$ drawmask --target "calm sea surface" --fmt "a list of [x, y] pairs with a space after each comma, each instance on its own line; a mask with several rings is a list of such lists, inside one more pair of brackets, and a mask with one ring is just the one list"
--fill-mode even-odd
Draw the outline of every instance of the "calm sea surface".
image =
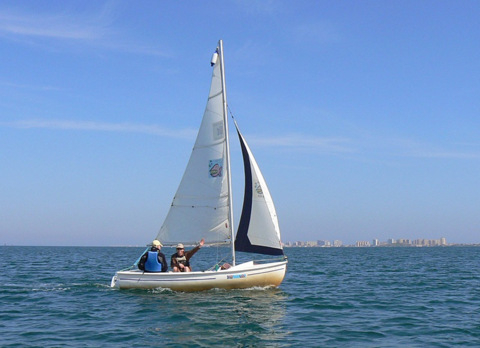
[[[436, 347], [466, 346], [480, 347], [480, 247], [414, 248], [286, 248], [289, 264], [286, 278], [279, 289], [215, 290], [196, 293], [177, 293], [167, 290], [116, 290], [110, 288], [110, 280], [115, 271], [133, 264], [144, 248], [84, 247], [6, 247], [0, 247], [0, 259], [3, 269], [0, 275], [0, 347], [137, 347], [141, 346], [236, 347]], [[197, 269], [219, 252], [216, 248], [204, 248], [192, 259]], [[166, 256], [174, 250], [164, 249]]]

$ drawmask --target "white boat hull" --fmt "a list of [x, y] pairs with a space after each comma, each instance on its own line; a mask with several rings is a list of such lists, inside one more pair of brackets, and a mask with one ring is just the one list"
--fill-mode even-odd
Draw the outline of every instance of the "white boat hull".
[[136, 288], [141, 289], [166, 288], [176, 291], [201, 291], [215, 288], [224, 289], [239, 289], [255, 287], [278, 287], [285, 277], [287, 261], [257, 264], [251, 261], [236, 266], [226, 270], [180, 273], [176, 272], [160, 273], [149, 273], [138, 270], [118, 271], [112, 279], [111, 286], [116, 288], [125, 289], [132, 289]]

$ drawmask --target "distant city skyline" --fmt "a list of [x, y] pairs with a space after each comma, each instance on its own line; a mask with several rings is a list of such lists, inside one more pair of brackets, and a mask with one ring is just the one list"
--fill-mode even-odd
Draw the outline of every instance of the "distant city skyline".
[[[413, 240], [407, 239], [395, 239], [391, 238], [386, 241], [381, 241], [378, 239], [374, 239], [370, 242], [365, 240], [357, 241], [353, 244], [343, 244], [343, 242], [339, 240], [334, 240], [333, 242], [325, 240], [307, 241], [288, 241], [284, 243], [284, 247], [292, 247], [296, 246], [301, 247], [371, 247], [394, 246], [402, 246], [425, 247], [442, 246], [457, 245], [459, 244], [448, 244], [446, 238], [442, 237], [438, 239], [421, 239], [421, 238]], [[480, 244], [480, 243], [472, 243], [472, 245]]]

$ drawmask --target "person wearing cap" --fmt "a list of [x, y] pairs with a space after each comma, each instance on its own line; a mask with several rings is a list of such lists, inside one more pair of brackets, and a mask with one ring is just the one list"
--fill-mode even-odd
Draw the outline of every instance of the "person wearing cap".
[[138, 264], [138, 268], [146, 272], [167, 272], [168, 268], [168, 264], [167, 264], [165, 256], [161, 251], [162, 244], [157, 240], [153, 240], [151, 249], [143, 254]]
[[196, 247], [189, 251], [185, 252], [183, 243], [180, 243], [176, 246], [177, 252], [171, 256], [171, 267], [174, 272], [191, 272], [191, 267], [189, 261], [194, 254], [204, 245], [204, 238], [200, 242]]

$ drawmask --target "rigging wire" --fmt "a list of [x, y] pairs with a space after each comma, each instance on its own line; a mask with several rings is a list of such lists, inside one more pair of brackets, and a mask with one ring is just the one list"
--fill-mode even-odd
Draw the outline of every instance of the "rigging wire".
[[229, 106], [228, 104], [227, 107], [227, 108], [229, 112], [232, 119], [235, 120], [235, 118], [232, 111]]

